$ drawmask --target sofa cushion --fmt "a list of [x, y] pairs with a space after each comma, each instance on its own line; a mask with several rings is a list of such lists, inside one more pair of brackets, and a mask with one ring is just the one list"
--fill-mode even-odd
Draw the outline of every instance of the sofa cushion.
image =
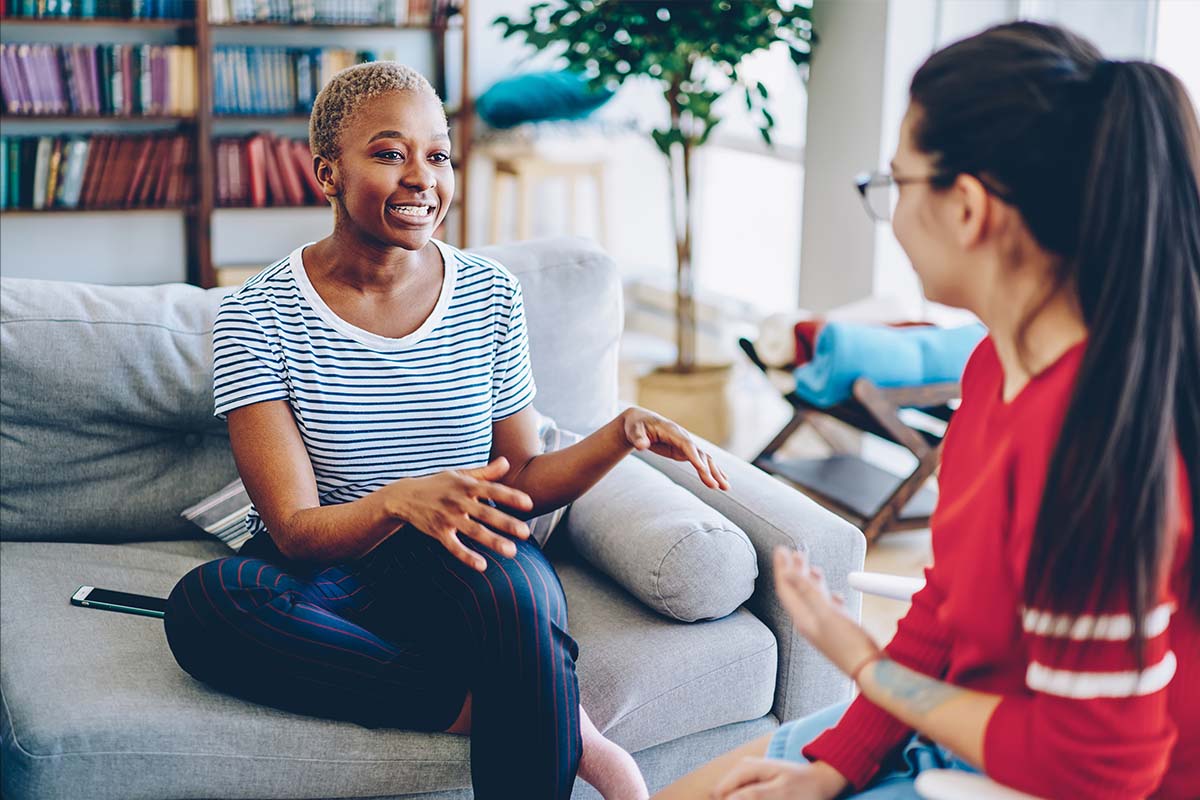
[[[158, 620], [70, 606], [67, 598], [82, 583], [165, 597], [177, 579], [197, 563], [229, 553], [216, 539], [107, 545], [9, 541], [0, 544], [0, 722], [4, 764], [2, 794], [10, 800], [47, 797], [132, 798], [221, 797], [345, 797], [411, 793], [469, 786], [468, 739], [457, 736], [368, 729], [353, 724], [305, 717], [246, 702], [211, 689], [188, 676], [174, 662]], [[675, 624], [643, 608], [612, 583], [587, 571], [567, 555], [557, 565], [568, 597], [571, 629], [580, 644], [579, 673], [583, 703], [598, 727], [632, 751], [733, 722], [762, 718], [772, 706], [777, 655], [772, 634], [745, 609], [717, 622], [694, 625]]]
[[177, 515], [180, 508], [212, 492], [237, 477], [224, 424], [212, 417], [211, 321], [225, 289], [206, 290], [183, 284], [142, 287], [119, 287], [55, 281], [4, 279], [0, 285], [0, 408], [5, 434], [0, 445], [4, 466], [0, 479], [0, 536], [6, 539], [106, 541], [197, 536], [195, 530]]
[[[237, 478], [224, 422], [213, 418], [211, 328], [219, 300], [229, 289], [204, 290], [183, 284], [140, 287], [4, 278], [0, 283], [0, 413], [4, 434], [0, 439], [0, 538], [13, 540], [124, 541], [203, 536], [178, 513]], [[557, 239], [480, 249], [509, 268], [522, 281], [540, 409], [570, 430], [590, 431], [615, 415], [617, 348], [621, 327], [620, 284], [611, 260], [597, 246], [581, 239]]]
[[627, 457], [572, 505], [565, 527], [575, 549], [587, 561], [613, 579], [649, 607], [670, 618], [686, 622], [720, 618], [734, 611], [753, 594], [758, 570], [755, 550], [742, 530], [704, 502], [643, 461]]

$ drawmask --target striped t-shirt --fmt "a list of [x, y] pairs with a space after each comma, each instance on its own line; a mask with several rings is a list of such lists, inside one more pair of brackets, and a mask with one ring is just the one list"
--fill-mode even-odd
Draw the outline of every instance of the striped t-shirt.
[[[493, 423], [527, 407], [535, 395], [521, 291], [517, 279], [498, 263], [434, 240], [445, 262], [443, 286], [434, 311], [416, 331], [402, 338], [383, 337], [352, 325], [334, 313], [315, 290], [303, 267], [302, 247], [264, 270], [221, 301], [213, 330], [215, 415], [223, 420], [231, 409], [259, 402], [287, 399], [313, 465], [321, 506], [353, 501], [397, 479], [485, 465], [490, 457]], [[266, 529], [252, 505], [246, 520], [250, 534]]]

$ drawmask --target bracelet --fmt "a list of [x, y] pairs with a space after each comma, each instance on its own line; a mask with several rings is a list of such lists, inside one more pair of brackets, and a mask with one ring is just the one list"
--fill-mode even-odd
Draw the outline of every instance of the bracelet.
[[866, 667], [875, 662], [881, 660], [884, 656], [883, 651], [879, 651], [866, 658], [860, 663], [848, 674], [852, 681], [857, 684], [859, 680], [859, 676]]

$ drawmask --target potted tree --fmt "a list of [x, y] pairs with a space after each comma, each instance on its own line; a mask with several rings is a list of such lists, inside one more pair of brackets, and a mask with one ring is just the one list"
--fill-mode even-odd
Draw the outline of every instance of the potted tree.
[[762, 138], [770, 145], [774, 119], [766, 106], [770, 91], [761, 81], [750, 81], [741, 72], [745, 57], [783, 42], [798, 70], [807, 65], [816, 37], [811, 24], [811, 1], [761, 0], [550, 0], [532, 5], [528, 19], [496, 18], [504, 37], [520, 36], [536, 50], [557, 53], [568, 69], [586, 75], [595, 88], [614, 89], [631, 78], [658, 82], [670, 112], [668, 126], [651, 131], [652, 140], [668, 160], [677, 264], [675, 308], [677, 356], [675, 364], [646, 376], [639, 387], [639, 402], [665, 412], [698, 433], [718, 441], [726, 437], [728, 412], [724, 397], [729, 365], [707, 366], [698, 363], [692, 255], [693, 229], [692, 154], [705, 143], [721, 120], [713, 106], [728, 92], [742, 93], [747, 110], [756, 118]]

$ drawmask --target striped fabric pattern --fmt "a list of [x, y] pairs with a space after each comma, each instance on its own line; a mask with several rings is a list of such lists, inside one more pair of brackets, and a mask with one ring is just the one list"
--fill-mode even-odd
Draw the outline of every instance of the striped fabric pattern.
[[[252, 403], [288, 399], [311, 461], [322, 506], [352, 501], [400, 478], [482, 466], [488, 462], [492, 441], [492, 424], [529, 406], [536, 392], [530, 363], [522, 294], [517, 279], [499, 264], [434, 240], [445, 262], [442, 291], [433, 312], [417, 330], [402, 338], [387, 338], [352, 325], [335, 314], [315, 290], [304, 269], [301, 247], [255, 276], [221, 302], [213, 331], [215, 416], [224, 419], [229, 411]], [[246, 516], [246, 532], [254, 534], [266, 529], [253, 506]]]
[[181, 512], [182, 516], [215, 537], [235, 551], [239, 550], [252, 535], [247, 525], [247, 517], [252, 505], [242, 481], [238, 479], [228, 484], [217, 492]]

